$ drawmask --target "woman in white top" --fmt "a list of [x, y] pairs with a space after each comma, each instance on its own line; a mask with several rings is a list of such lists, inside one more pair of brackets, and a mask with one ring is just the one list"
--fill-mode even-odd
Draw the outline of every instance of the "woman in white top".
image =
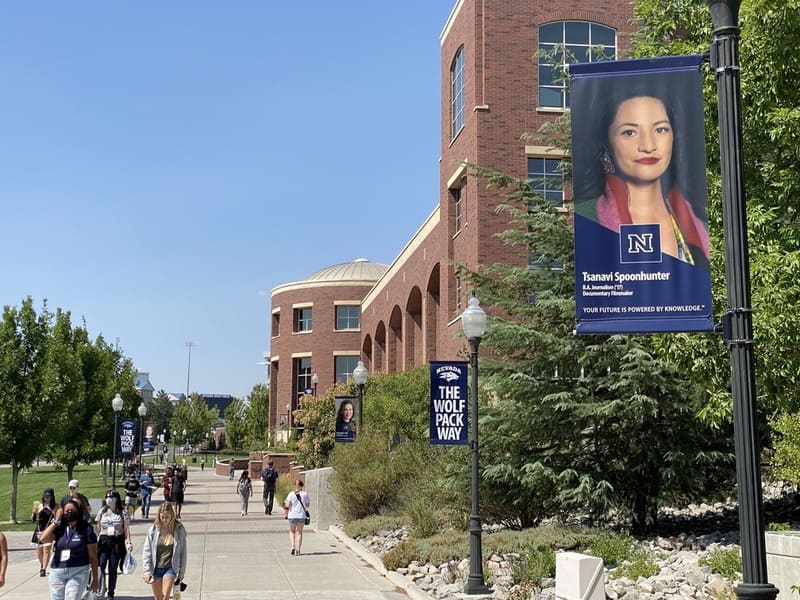
[[114, 599], [118, 572], [126, 553], [132, 548], [128, 515], [124, 508], [119, 492], [115, 490], [109, 490], [105, 496], [105, 505], [98, 514], [96, 520], [96, 531], [98, 538], [98, 555], [99, 571], [106, 579], [107, 598]]
[[288, 510], [287, 518], [289, 525], [289, 532], [290, 542], [292, 547], [291, 552], [292, 555], [300, 555], [303, 537], [303, 531], [310, 503], [310, 497], [304, 490], [304, 483], [300, 480], [295, 480], [295, 490], [288, 494], [284, 502], [284, 508]]

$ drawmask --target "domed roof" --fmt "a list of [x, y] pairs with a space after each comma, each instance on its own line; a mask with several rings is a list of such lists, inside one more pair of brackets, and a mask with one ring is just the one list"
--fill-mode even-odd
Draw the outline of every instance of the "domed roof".
[[318, 271], [312, 274], [304, 280], [305, 282], [312, 281], [366, 281], [375, 282], [383, 275], [388, 268], [388, 265], [369, 261], [363, 258], [359, 258], [352, 262], [336, 264]]

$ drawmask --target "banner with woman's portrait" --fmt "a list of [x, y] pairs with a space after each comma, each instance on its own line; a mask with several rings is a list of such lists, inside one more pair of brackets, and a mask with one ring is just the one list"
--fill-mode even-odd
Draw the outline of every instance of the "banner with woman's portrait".
[[334, 398], [336, 415], [335, 426], [335, 442], [351, 443], [355, 441], [357, 432], [356, 422], [357, 408], [357, 398], [349, 396], [338, 396]]
[[700, 55], [621, 61], [604, 61], [570, 66], [570, 103], [571, 107], [575, 253], [576, 328], [580, 334], [645, 333], [713, 330], [712, 316], [702, 84]]

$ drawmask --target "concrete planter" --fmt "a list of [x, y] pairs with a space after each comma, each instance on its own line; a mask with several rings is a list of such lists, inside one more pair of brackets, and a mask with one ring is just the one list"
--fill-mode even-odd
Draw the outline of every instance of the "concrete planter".
[[782, 532], [766, 532], [765, 537], [768, 581], [780, 589], [776, 600], [787, 600], [800, 599], [800, 595], [790, 589], [792, 585], [800, 585], [800, 531], [784, 531]]

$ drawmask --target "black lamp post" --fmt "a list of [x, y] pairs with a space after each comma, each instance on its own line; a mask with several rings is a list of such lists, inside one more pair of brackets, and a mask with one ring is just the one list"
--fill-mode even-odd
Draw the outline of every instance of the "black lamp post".
[[319, 377], [317, 373], [316, 372], [311, 376], [311, 381], [313, 385], [313, 396], [316, 397], [317, 395], [317, 389], [319, 381]]
[[144, 436], [143, 420], [147, 413], [147, 407], [143, 400], [137, 410], [140, 417], [140, 473], [144, 466], [143, 446]]
[[112, 408], [115, 416], [115, 421], [113, 441], [112, 446], [112, 479], [111, 488], [115, 490], [116, 484], [116, 452], [118, 437], [118, 419], [119, 413], [122, 409], [124, 404], [120, 394], [116, 393], [115, 397], [111, 401]]
[[363, 390], [368, 378], [368, 372], [362, 361], [358, 361], [357, 365], [353, 371], [353, 379], [358, 388], [358, 423], [359, 431], [361, 431], [363, 427], [363, 421], [364, 405], [363, 407], [364, 395]]
[[710, 54], [712, 67], [717, 83], [720, 136], [723, 219], [728, 308], [723, 321], [723, 331], [730, 353], [735, 449], [743, 571], [743, 583], [735, 587], [736, 597], [757, 600], [773, 600], [779, 590], [767, 582], [766, 555], [755, 399], [756, 394], [749, 265], [743, 166], [740, 79], [738, 44], [739, 33], [738, 20], [740, 0], [706, 0], [712, 16], [714, 30]]
[[471, 494], [470, 535], [470, 553], [469, 574], [464, 589], [465, 594], [491, 594], [491, 590], [485, 585], [482, 564], [482, 529], [479, 511], [478, 411], [478, 352], [480, 343], [486, 329], [486, 313], [480, 308], [478, 299], [474, 296], [469, 299], [468, 306], [461, 316], [462, 329], [470, 344], [470, 363], [472, 374], [470, 394], [471, 430]]

